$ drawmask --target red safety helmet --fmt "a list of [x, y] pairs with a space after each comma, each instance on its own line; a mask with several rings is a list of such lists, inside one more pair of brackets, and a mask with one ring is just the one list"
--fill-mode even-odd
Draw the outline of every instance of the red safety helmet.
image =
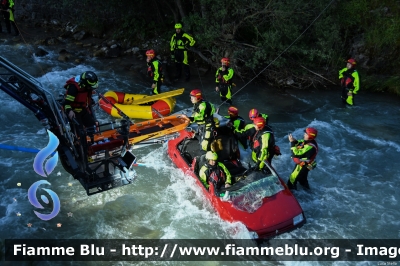
[[318, 131], [314, 128], [310, 127], [305, 129], [305, 133], [308, 135], [309, 139], [313, 140], [314, 139], [317, 137]]
[[198, 100], [199, 100], [203, 99], [201, 90], [196, 88], [190, 92], [190, 96], [193, 97], [194, 97]]
[[266, 123], [265, 119], [262, 117], [258, 117], [254, 118], [253, 122], [256, 127], [256, 128], [260, 130], [260, 129], [264, 128], [264, 127]]
[[349, 63], [353, 66], [357, 65], [356, 64], [356, 63], [355, 59], [351, 58], [347, 60], [347, 63]]
[[228, 114], [234, 116], [238, 116], [239, 113], [237, 108], [233, 106], [230, 106], [228, 109]]
[[259, 116], [259, 113], [257, 109], [251, 109], [249, 112], [249, 118], [250, 120], [254, 120], [255, 118]]
[[155, 56], [155, 52], [152, 48], [151, 50], [147, 50], [146, 52], [146, 56], [151, 58], [152, 60]]
[[224, 57], [224, 58], [221, 59], [221, 63], [224, 65], [229, 66], [230, 62], [229, 58]]

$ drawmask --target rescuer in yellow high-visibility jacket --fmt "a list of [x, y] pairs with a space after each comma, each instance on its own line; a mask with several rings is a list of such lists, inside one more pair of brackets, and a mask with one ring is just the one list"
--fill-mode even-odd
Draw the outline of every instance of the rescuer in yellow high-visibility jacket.
[[292, 158], [296, 165], [288, 180], [287, 185], [290, 189], [297, 189], [296, 183], [298, 182], [305, 188], [310, 189], [307, 177], [308, 177], [308, 172], [316, 167], [316, 163], [315, 159], [317, 155], [318, 151], [318, 145], [315, 139], [317, 137], [318, 131], [314, 128], [310, 127], [305, 129], [304, 134], [304, 140], [296, 140], [290, 133], [288, 137], [291, 147]]
[[357, 71], [356, 68], [356, 61], [352, 58], [348, 60], [347, 59], [347, 63], [346, 68], [341, 69], [339, 72], [339, 78], [341, 82], [342, 92], [341, 98], [344, 103], [350, 105], [354, 105], [354, 96], [358, 93], [360, 86], [359, 76]]
[[[14, 31], [14, 36], [18, 36], [19, 35], [19, 31], [15, 23], [14, 18], [14, 1], [12, 0], [0, 0], [0, 5], [1, 13], [4, 19], [6, 27], [7, 32], [10, 34], [11, 34], [11, 26], [13, 27]], [[0, 32], [2, 32], [1, 22], [0, 25]]]
[[185, 73], [185, 80], [188, 81], [190, 80], [190, 70], [188, 60], [188, 54], [187, 47], [195, 44], [193, 37], [186, 33], [182, 29], [182, 24], [178, 22], [175, 26], [176, 31], [173, 35], [170, 42], [171, 58], [175, 63], [176, 69], [176, 74], [174, 80], [178, 80], [181, 77], [182, 65]]
[[222, 58], [221, 61], [222, 65], [217, 71], [215, 77], [216, 75], [216, 91], [220, 93], [220, 98], [222, 102], [226, 102], [230, 105], [232, 105], [232, 99], [231, 101], [232, 93], [232, 80], [234, 75], [234, 71], [230, 66], [230, 62], [229, 58]]
[[153, 95], [159, 94], [161, 91], [161, 85], [163, 81], [162, 64], [156, 57], [155, 59], [155, 52], [153, 49], [146, 51], [146, 60], [148, 68], [147, 72], [148, 76], [152, 79], [152, 84], [151, 86]]

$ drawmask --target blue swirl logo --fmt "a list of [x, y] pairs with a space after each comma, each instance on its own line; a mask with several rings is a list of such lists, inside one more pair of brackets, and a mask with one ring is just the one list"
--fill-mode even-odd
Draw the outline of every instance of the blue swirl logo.
[[[51, 132], [47, 130], [49, 137], [49, 142], [47, 146], [38, 152], [34, 160], [33, 167], [36, 173], [44, 177], [46, 177], [53, 171], [56, 166], [58, 162], [58, 152], [54, 152], [58, 146], [59, 142], [58, 138]], [[49, 189], [41, 188], [50, 195], [53, 203], [53, 210], [48, 214], [44, 214], [34, 211], [38, 218], [47, 221], [57, 216], [60, 210], [60, 201], [58, 195], [53, 191]], [[40, 180], [31, 185], [28, 191], [28, 198], [31, 204], [37, 208], [44, 209], [44, 208], [39, 202], [36, 196], [38, 188], [41, 184], [51, 185], [48, 181], [44, 180]], [[45, 195], [41, 195], [41, 199], [45, 204], [49, 204], [49, 199]], [[46, 162], [46, 158], [51, 155], [53, 155], [47, 160]]]
[[[58, 147], [59, 143], [58, 139], [53, 133], [48, 130], [47, 129], [47, 133], [49, 134], [49, 142], [47, 146], [40, 151], [39, 151], [34, 160], [34, 162], [33, 167], [36, 173], [44, 177], [46, 177], [53, 171], [56, 166], [58, 162], [58, 152], [54, 152], [54, 150]], [[52, 157], [48, 159], [45, 165], [45, 170], [43, 169], [43, 165], [47, 157], [53, 154], [54, 153]]]
[[[53, 191], [49, 189], [43, 188], [41, 188], [49, 194], [53, 202], [53, 209], [51, 213], [49, 214], [43, 214], [36, 211], [33, 212], [37, 215], [38, 219], [39, 218], [46, 221], [51, 219], [58, 215], [58, 214], [60, 210], [60, 201], [58, 195]], [[39, 202], [37, 199], [36, 194], [39, 186], [43, 184], [51, 185], [48, 181], [44, 180], [40, 180], [31, 185], [31, 186], [28, 191], [28, 198], [31, 204], [37, 208], [41, 209], [45, 209], [44, 208]], [[42, 195], [41, 198], [44, 203], [49, 204], [49, 199], [44, 195]]]

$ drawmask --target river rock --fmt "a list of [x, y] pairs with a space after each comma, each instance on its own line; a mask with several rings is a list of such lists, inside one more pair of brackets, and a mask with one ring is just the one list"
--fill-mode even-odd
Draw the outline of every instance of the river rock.
[[73, 33], [77, 27], [77, 25], [71, 25], [70, 22], [68, 22], [65, 27], [65, 31]]
[[59, 43], [59, 42], [56, 38], [50, 37], [51, 38], [46, 38], [45, 40], [45, 44], [48, 45], [55, 45]]
[[106, 52], [106, 55], [109, 57], [118, 57], [122, 52], [122, 48], [121, 46], [117, 44], [113, 44]]
[[81, 31], [79, 32], [74, 34], [73, 37], [75, 40], [79, 41], [83, 39], [85, 37], [86, 33], [85, 31]]
[[59, 54], [58, 61], [62, 62], [66, 62], [66, 61], [70, 60], [71, 56], [72, 56], [71, 53], [70, 54], [67, 50], [63, 49], [59, 52]]
[[106, 44], [109, 48], [110, 47], [115, 44], [116, 44], [116, 40], [109, 40], [111, 41], [107, 41]]
[[108, 50], [108, 47], [103, 47], [100, 49], [95, 51], [93, 54], [94, 57], [101, 57], [105, 55], [107, 50]]
[[134, 47], [131, 49], [133, 54], [134, 54], [138, 53], [140, 49], [138, 47]]
[[53, 18], [50, 22], [51, 24], [56, 26], [60, 25], [60, 22], [58, 20], [54, 19]]
[[48, 52], [40, 48], [36, 48], [35, 53], [34, 52], [35, 56], [40, 57], [47, 56], [45, 55], [49, 54]]
[[132, 49], [128, 49], [124, 51], [123, 54], [128, 54], [132, 53]]

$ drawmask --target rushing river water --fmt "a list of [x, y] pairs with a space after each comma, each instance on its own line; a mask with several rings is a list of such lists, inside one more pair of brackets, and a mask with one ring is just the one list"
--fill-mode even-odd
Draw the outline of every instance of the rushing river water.
[[[286, 181], [294, 166], [290, 158], [290, 147], [287, 136], [290, 132], [297, 138], [302, 138], [305, 127], [311, 126], [320, 130], [317, 139], [319, 146], [318, 167], [308, 175], [312, 193], [300, 189], [294, 192], [307, 217], [307, 223], [300, 229], [278, 236], [283, 239], [400, 239], [400, 211], [398, 207], [400, 199], [399, 135], [400, 129], [400, 99], [392, 95], [365, 92], [361, 89], [356, 101], [357, 105], [351, 108], [343, 107], [340, 101], [340, 90], [286, 90], [284, 94], [271, 89], [249, 84], [232, 99], [243, 117], [248, 120], [247, 113], [252, 107], [270, 115], [269, 121], [275, 131], [277, 144], [281, 147], [282, 156], [273, 160], [273, 165], [280, 175]], [[249, 238], [248, 232], [242, 224], [224, 222], [217, 214], [190, 177], [186, 176], [170, 162], [166, 152], [167, 148], [165, 144], [145, 147], [134, 151], [140, 161], [149, 166], [136, 168], [138, 176], [136, 181], [131, 185], [88, 197], [82, 187], [58, 164], [48, 179], [61, 201], [61, 210], [58, 216], [49, 221], [41, 221], [33, 212], [34, 208], [27, 199], [27, 189], [40, 178], [34, 171], [32, 166], [35, 154], [16, 151], [0, 150], [0, 226], [1, 239], [17, 238], [96, 239], [212, 239]], [[134, 93], [149, 93], [150, 89], [138, 76], [105, 60], [89, 59], [82, 64], [57, 62], [57, 54], [53, 52], [42, 58], [33, 58], [26, 47], [5, 44], [0, 46], [0, 54], [36, 78], [56, 96], [62, 91], [66, 80], [86, 70], [92, 70], [100, 77], [99, 91], [104, 93], [110, 89]], [[0, 90], [1, 103], [0, 110], [0, 128], [2, 144], [41, 149], [47, 145], [48, 139], [45, 131], [32, 113]], [[203, 88], [206, 99], [219, 105], [219, 97], [214, 91], [213, 76], [199, 78], [195, 68], [192, 68], [192, 83], [182, 83], [164, 89], [186, 88], [184, 95], [177, 97], [176, 111], [191, 106], [188, 94], [195, 87]], [[216, 262], [210, 263], [188, 262], [184, 265], [245, 265], [272, 264], [269, 262]], [[97, 116], [103, 122], [111, 120], [106, 113], [98, 109]], [[89, 265], [130, 265], [129, 262], [110, 263], [94, 262]], [[314, 262], [280, 262], [287, 265], [325, 264]], [[226, 115], [227, 105], [221, 107], [220, 113]], [[168, 262], [169, 265], [183, 265], [179, 262]], [[354, 265], [355, 263], [343, 262], [339, 265]], [[238, 82], [234, 92], [244, 84]], [[153, 264], [142, 261], [142, 265]], [[376, 263], [365, 262], [361, 265]], [[59, 265], [53, 262], [48, 265]]]

